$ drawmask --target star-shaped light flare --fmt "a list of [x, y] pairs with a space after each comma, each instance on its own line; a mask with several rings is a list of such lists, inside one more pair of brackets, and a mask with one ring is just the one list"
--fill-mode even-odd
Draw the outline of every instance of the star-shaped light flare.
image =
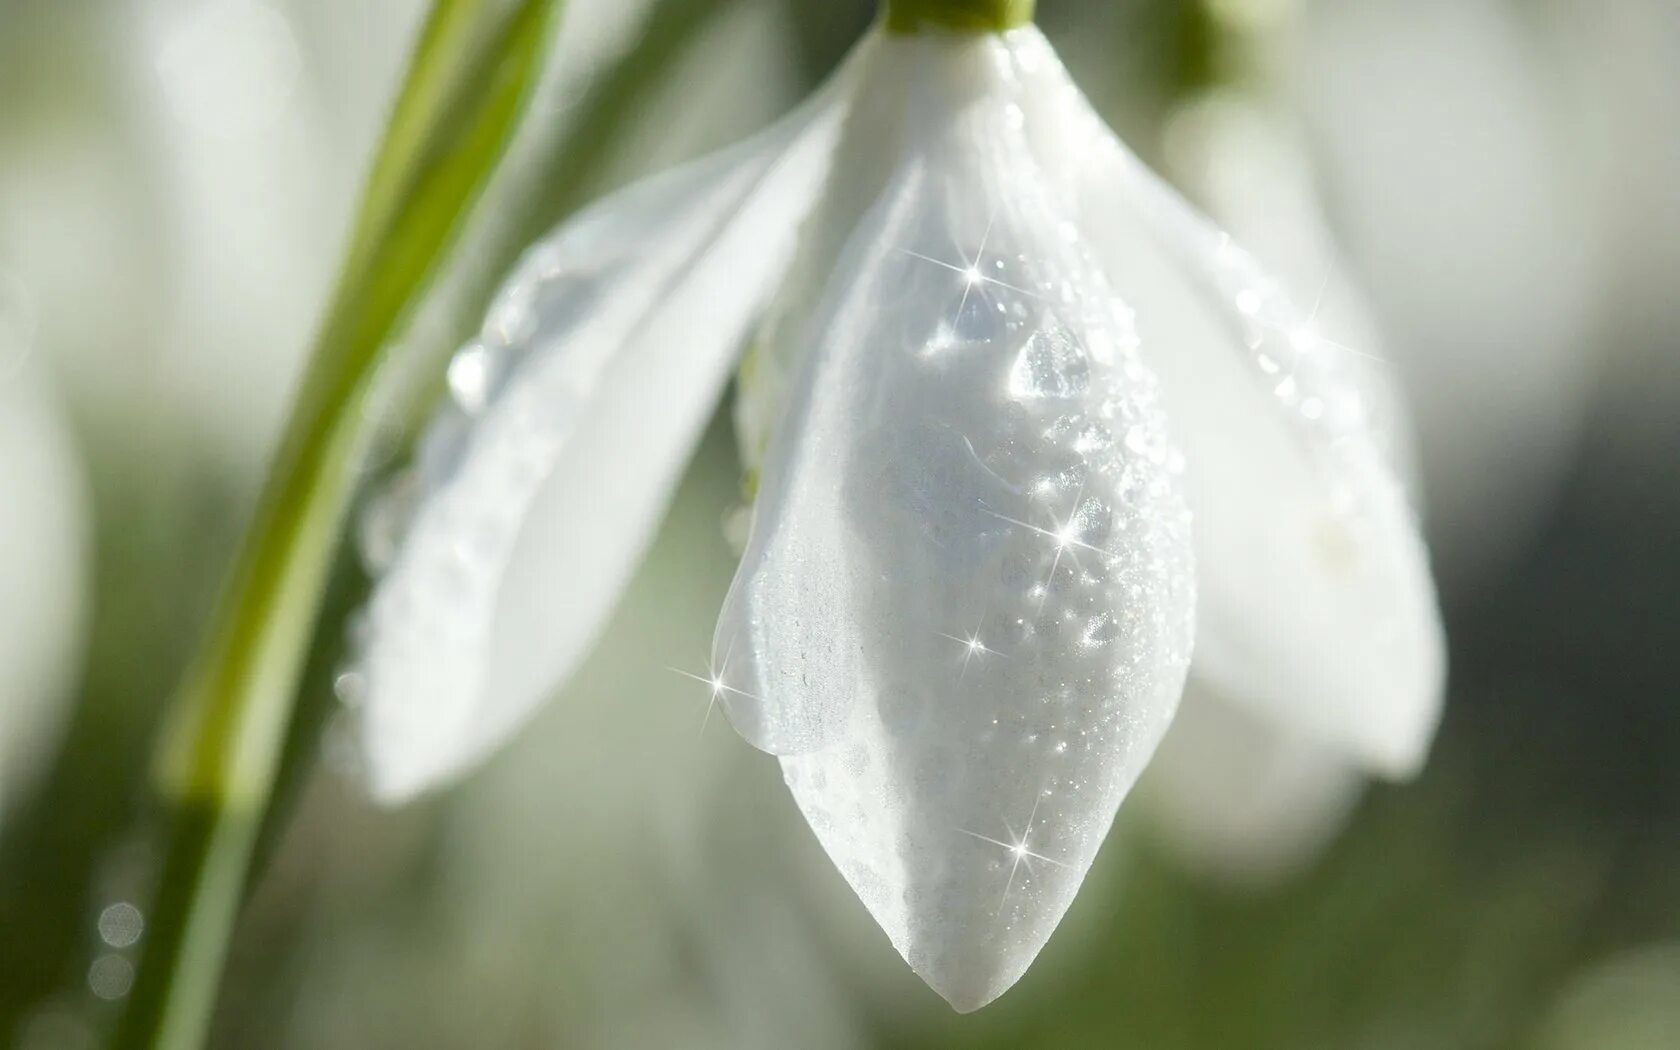
[[963, 293], [955, 314], [960, 318], [974, 289], [984, 284], [998, 286], [1035, 299], [1039, 296], [1030, 290], [988, 275], [983, 271], [983, 264], [994, 221], [989, 219], [986, 229], [982, 236], [974, 258], [957, 264], [905, 248], [897, 249], [902, 253], [954, 272], [963, 280]]
[[753, 694], [727, 684], [728, 669], [733, 650], [733, 644], [727, 651], [721, 668], [709, 665], [705, 676], [674, 667], [666, 667], [670, 671], [705, 685], [709, 688], [709, 697], [706, 712], [700, 728], [703, 733], [718, 702], [726, 693], [737, 695], [756, 702], [760, 699]]
[[962, 662], [959, 683], [965, 678], [970, 664], [976, 656], [985, 655], [1003, 658], [1001, 654], [987, 646], [982, 637], [985, 619], [984, 615], [973, 632], [965, 635], [954, 635], [943, 632], [934, 632], [939, 636], [957, 644], [962, 647]]
[[1031, 876], [1033, 861], [1041, 861], [1058, 867], [1067, 868], [1068, 864], [1032, 850], [1030, 846], [1030, 838], [1042, 797], [1041, 791], [1035, 800], [1025, 829], [1018, 838], [1009, 823], [1003, 822], [1009, 841], [1002, 840], [963, 828], [955, 829], [963, 834], [1004, 849], [1009, 852], [1013, 859], [1008, 877], [999, 904], [999, 912], [1006, 903], [1021, 866], [1025, 863]]
[[1055, 554], [1041, 591], [1037, 612], [1041, 614], [1056, 572], [1064, 555], [1074, 556], [1068, 553], [1070, 548], [1085, 550], [1107, 558], [1115, 557], [1113, 552], [1080, 539], [1080, 527], [1077, 519], [1086, 486], [1082, 481], [1066, 517], [1058, 521], [1053, 518], [1049, 529], [1002, 514], [982, 505], [985, 513], [1009, 524], [1026, 529], [1052, 542]]

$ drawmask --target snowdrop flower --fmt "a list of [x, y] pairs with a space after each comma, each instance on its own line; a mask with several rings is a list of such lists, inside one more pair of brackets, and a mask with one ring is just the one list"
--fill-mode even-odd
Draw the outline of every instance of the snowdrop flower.
[[507, 738], [583, 656], [646, 542], [744, 344], [739, 421], [755, 497], [745, 554], [719, 619], [707, 682], [713, 700], [752, 744], [780, 756], [789, 790], [826, 850], [908, 963], [959, 1011], [982, 1007], [1019, 979], [1070, 904], [1120, 804], [1171, 720], [1195, 644], [1200, 672], [1249, 704], [1396, 773], [1416, 767], [1434, 724], [1441, 656], [1431, 583], [1411, 512], [1370, 435], [1357, 392], [1275, 283], [1136, 161], [1095, 116], [1036, 29], [954, 32], [893, 13], [805, 109], [746, 144], [629, 190], [592, 208], [533, 249], [448, 373], [455, 403], [426, 435], [417, 467], [375, 510], [368, 534], [384, 571], [369, 608], [355, 688], [372, 791], [394, 802], [463, 772]]

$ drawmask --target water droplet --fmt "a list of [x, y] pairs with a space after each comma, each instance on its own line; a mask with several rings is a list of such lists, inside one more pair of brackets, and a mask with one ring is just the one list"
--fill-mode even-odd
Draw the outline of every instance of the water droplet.
[[1087, 623], [1081, 637], [1084, 644], [1088, 646], [1099, 646], [1108, 644], [1118, 638], [1120, 627], [1118, 622], [1111, 612], [1103, 612], [1091, 618]]
[[451, 395], [462, 410], [471, 415], [481, 412], [489, 401], [499, 377], [500, 367], [498, 355], [490, 347], [474, 342], [464, 347], [453, 356], [447, 368], [446, 376]]
[[335, 676], [333, 684], [334, 693], [341, 703], [350, 708], [358, 707], [365, 699], [367, 690], [366, 676], [357, 670], [343, 670]]
[[1090, 547], [1104, 548], [1112, 537], [1114, 517], [1112, 509], [1101, 500], [1087, 497], [1078, 506], [1072, 516], [1070, 522], [1080, 543]]
[[992, 289], [974, 272], [965, 272], [959, 279], [951, 312], [952, 320], [947, 324], [942, 323], [940, 331], [947, 345], [982, 344], [993, 342], [1003, 337], [1010, 325], [1004, 303], [996, 300]]
[[1047, 319], [1042, 326], [1031, 334], [1017, 355], [1009, 376], [1009, 388], [1012, 395], [1022, 398], [1046, 398], [1069, 399], [1083, 395], [1089, 387], [1090, 377], [1089, 364], [1080, 342], [1063, 326]]
[[1113, 446], [1114, 436], [1108, 428], [1097, 423], [1091, 423], [1082, 429], [1074, 442], [1074, 449], [1084, 455], [1089, 455], [1105, 451]]

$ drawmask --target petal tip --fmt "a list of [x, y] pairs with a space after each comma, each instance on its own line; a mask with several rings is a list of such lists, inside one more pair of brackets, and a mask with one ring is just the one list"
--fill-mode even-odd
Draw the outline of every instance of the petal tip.
[[1368, 745], [1364, 757], [1369, 773], [1391, 782], [1406, 782], [1416, 779], [1426, 766], [1434, 733], [1432, 721], [1426, 730], [1404, 734], [1395, 734], [1385, 740], [1375, 740]]
[[396, 808], [413, 801], [444, 778], [435, 774], [419, 763], [397, 761], [369, 750], [363, 750], [362, 786], [369, 799], [381, 808]]
[[1408, 705], [1397, 703], [1390, 706], [1395, 716], [1384, 724], [1373, 724], [1373, 731], [1367, 735], [1360, 756], [1371, 775], [1395, 782], [1410, 781], [1419, 776], [1425, 768], [1439, 723], [1442, 706], [1440, 689], [1430, 692], [1428, 702]]
[[958, 1014], [972, 1014], [991, 1004], [1014, 986], [1020, 975], [1006, 976], [996, 971], [941, 973], [918, 970], [918, 976]]
[[448, 746], [426, 746], [410, 738], [400, 738], [394, 726], [386, 726], [383, 731], [366, 725], [371, 710], [362, 713], [358, 770], [362, 790], [371, 801], [383, 808], [400, 807], [458, 780], [480, 760], [483, 750], [481, 746], [464, 747], [453, 739]]

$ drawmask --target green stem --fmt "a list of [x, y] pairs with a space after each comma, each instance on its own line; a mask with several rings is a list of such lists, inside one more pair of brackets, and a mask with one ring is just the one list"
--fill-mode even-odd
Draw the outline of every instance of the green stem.
[[[201, 1042], [213, 1005], [220, 970], [243, 893], [249, 860], [271, 787], [319, 597], [353, 485], [352, 462], [365, 383], [356, 383], [351, 361], [325, 353], [317, 357], [300, 395], [289, 429], [214, 628], [177, 701], [159, 771], [160, 793], [173, 811], [158, 895], [154, 902], [140, 974], [126, 1011], [120, 1047], [190, 1047]], [[341, 345], [328, 337], [322, 346]]]
[[450, 321], [435, 338], [422, 338], [414, 349], [419, 360], [434, 363], [435, 380], [404, 408], [410, 440], [443, 394], [441, 361], [475, 333], [497, 288], [530, 244], [531, 238], [550, 230], [603, 190], [602, 176], [637, 125], [635, 118], [669, 82], [678, 61], [712, 22], [739, 0], [664, 0], [653, 7], [636, 35], [636, 42], [620, 59], [585, 88], [572, 123], [561, 133], [544, 138], [516, 168], [517, 187], [511, 192], [496, 191], [494, 204], [511, 214], [499, 233], [471, 246], [474, 268], [465, 274], [449, 311]]
[[929, 29], [954, 30], [968, 32], [1002, 32], [1030, 23], [1034, 17], [1035, 0], [886, 0], [885, 26], [891, 33], [912, 34]]
[[201, 1045], [293, 708], [296, 689], [356, 476], [354, 468], [369, 428], [366, 400], [389, 337], [434, 273], [507, 141], [540, 64], [556, 0], [436, 0], [369, 182], [340, 286], [310, 360], [280, 447], [212, 629], [177, 699], [160, 755], [158, 789], [172, 816], [160, 887], [148, 924], [147, 944], [116, 1045], [175, 1050]]

